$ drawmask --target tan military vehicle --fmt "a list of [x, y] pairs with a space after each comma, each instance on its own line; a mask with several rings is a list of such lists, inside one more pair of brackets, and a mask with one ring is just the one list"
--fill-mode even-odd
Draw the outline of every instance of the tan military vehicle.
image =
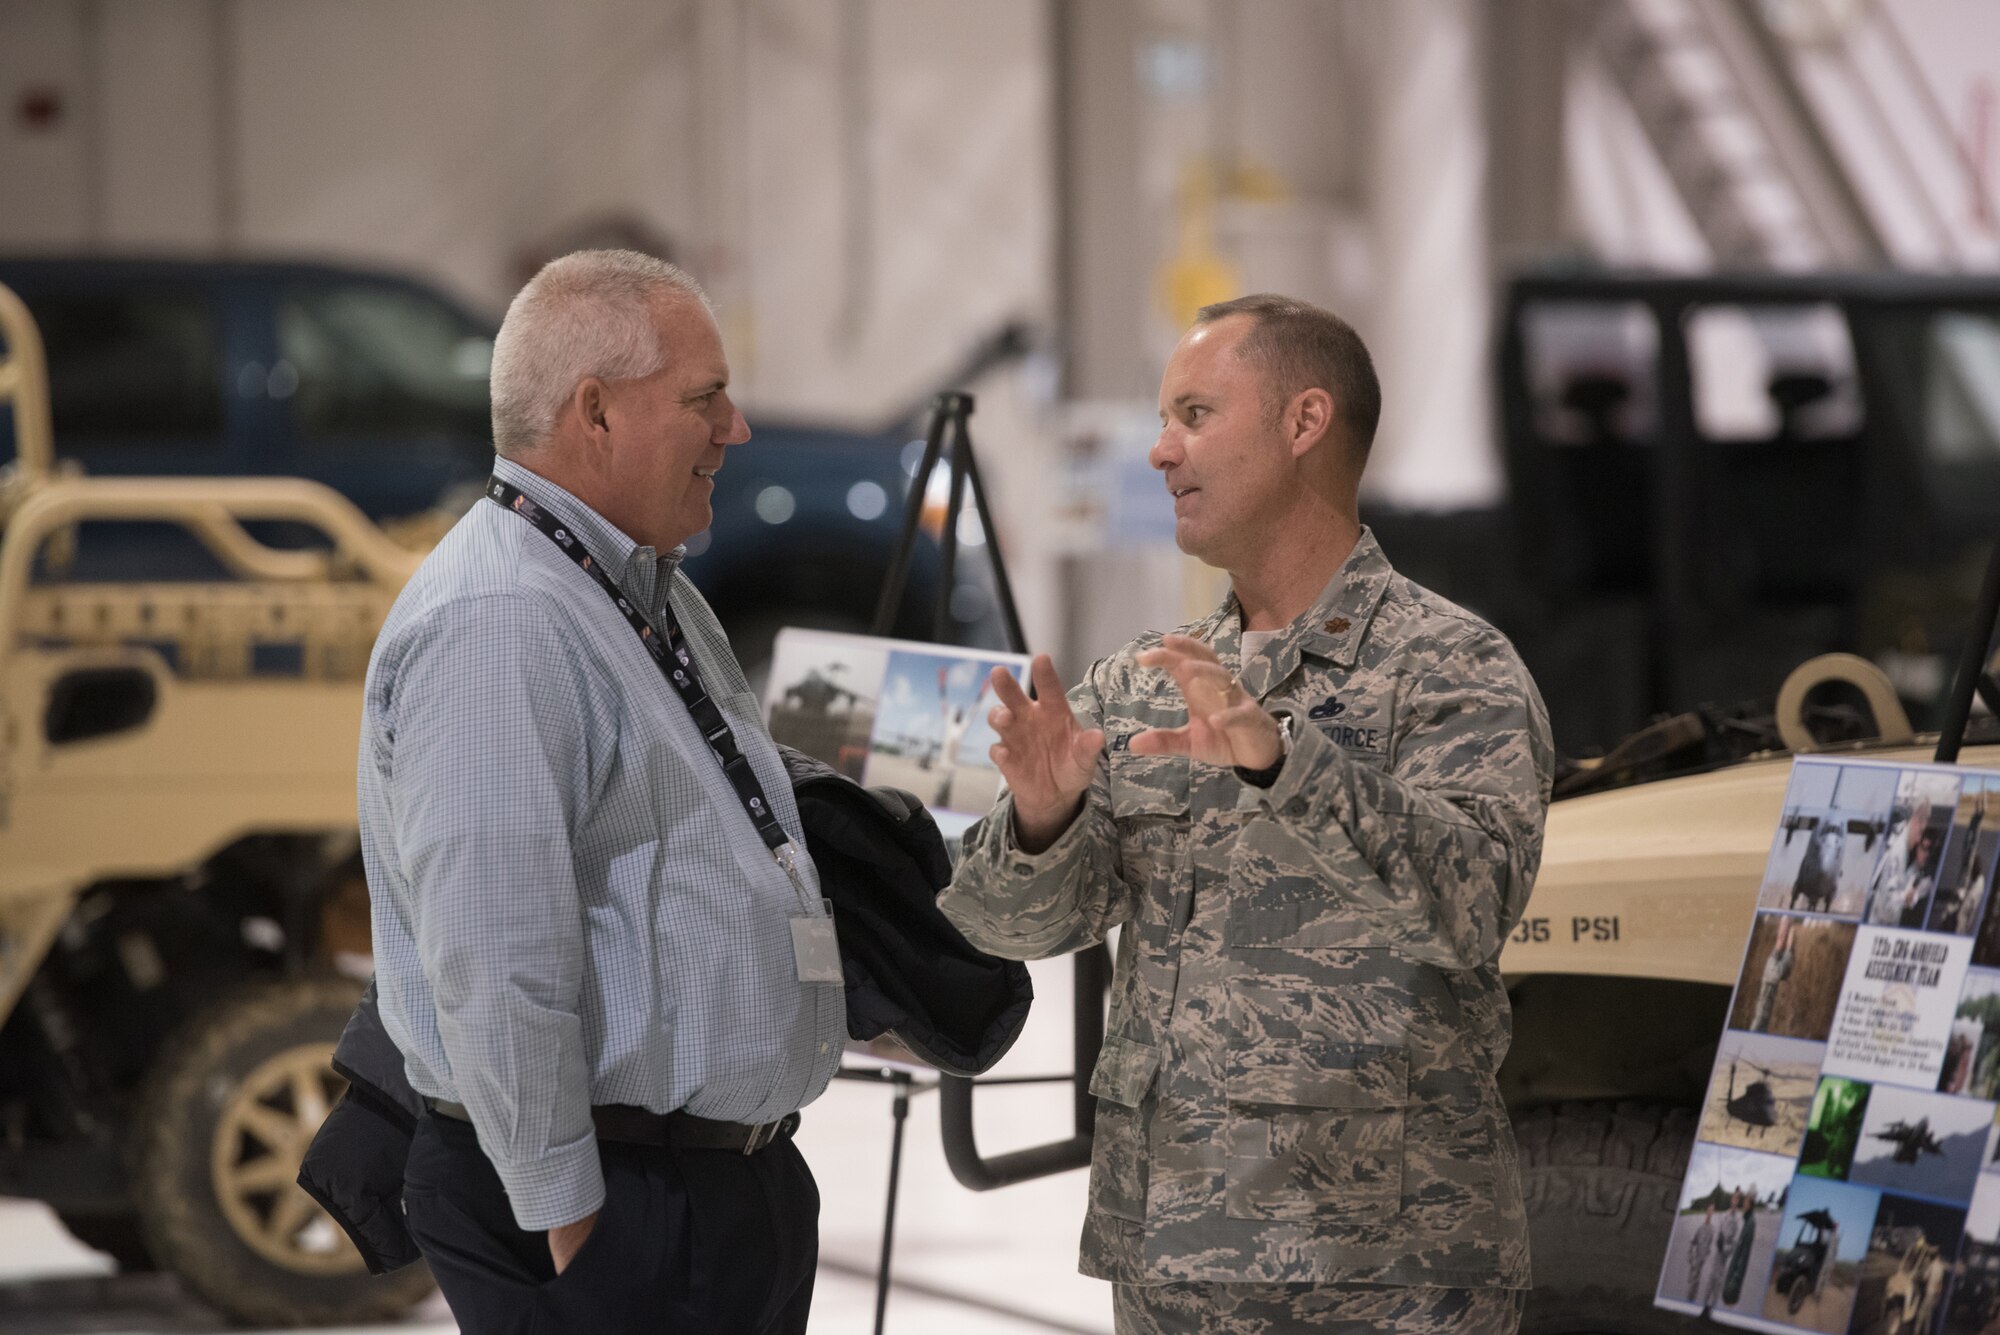
[[1884, 1286], [1882, 1305], [1883, 1329], [1897, 1335], [1910, 1335], [1933, 1328], [1939, 1302], [1943, 1292], [1947, 1266], [1937, 1247], [1921, 1236], [1905, 1249]]
[[[354, 822], [354, 754], [363, 670], [379, 623], [418, 559], [327, 486], [296, 479], [84, 478], [55, 467], [39, 334], [18, 299], [0, 286], [0, 402], [12, 406], [17, 456], [0, 486], [0, 1028], [0, 1192], [47, 1200], [77, 1234], [128, 1265], [163, 1264], [232, 1317], [262, 1323], [357, 1321], [394, 1314], [430, 1290], [422, 1268], [374, 1281], [345, 1237], [294, 1183], [302, 1148], [343, 1088], [328, 1059], [367, 969], [368, 933]], [[209, 582], [89, 582], [64, 578], [78, 550], [107, 526], [166, 525], [192, 536], [227, 574]]]

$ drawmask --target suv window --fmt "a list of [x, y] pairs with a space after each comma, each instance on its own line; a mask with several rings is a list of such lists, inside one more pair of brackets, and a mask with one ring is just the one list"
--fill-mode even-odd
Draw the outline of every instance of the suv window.
[[219, 447], [223, 437], [223, 403], [220, 374], [220, 318], [206, 295], [189, 287], [161, 286], [104, 291], [37, 294], [25, 298], [42, 334], [48, 362], [53, 428], [64, 448], [108, 442], [149, 441], [171, 442], [177, 450], [192, 445]]
[[1830, 303], [1777, 305], [1705, 305], [1688, 316], [1686, 328], [1697, 428], [1711, 442], [1832, 440], [1851, 437], [1861, 429], [1863, 412], [1852, 340], [1841, 309]]
[[293, 410], [298, 433], [306, 443], [364, 436], [488, 438], [489, 434], [488, 383], [492, 338], [456, 311], [419, 293], [380, 284], [294, 286], [284, 294], [278, 311], [279, 362], [272, 373], [271, 392], [278, 397], [295, 396]]
[[1638, 302], [1541, 301], [1527, 307], [1522, 314], [1522, 330], [1537, 432], [1545, 442], [1556, 445], [1647, 444], [1658, 432], [1658, 325], [1650, 309]]
[[1950, 312], [1933, 317], [1928, 323], [1923, 342], [1923, 434], [1925, 449], [1934, 464], [1946, 466], [2000, 461], [2000, 317], [1990, 313]]

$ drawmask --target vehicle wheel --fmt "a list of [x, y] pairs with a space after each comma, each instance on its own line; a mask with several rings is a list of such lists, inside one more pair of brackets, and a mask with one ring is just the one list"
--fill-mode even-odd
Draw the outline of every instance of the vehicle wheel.
[[148, 1248], [203, 1299], [242, 1322], [267, 1325], [356, 1324], [392, 1317], [428, 1294], [433, 1281], [421, 1264], [385, 1277], [371, 1277], [346, 1235], [295, 1182], [302, 1154], [346, 1083], [329, 1066], [334, 1046], [362, 991], [361, 984], [343, 979], [309, 979], [248, 986], [193, 1018], [166, 1046], [141, 1092], [134, 1129], [133, 1189]]
[[1795, 1314], [1801, 1310], [1810, 1294], [1810, 1286], [1802, 1279], [1798, 1279], [1793, 1282], [1788, 1295], [1788, 1310], [1789, 1314]]
[[1694, 1119], [1691, 1110], [1653, 1105], [1592, 1103], [1539, 1108], [1520, 1114], [1515, 1123], [1530, 1232], [1534, 1282], [1521, 1329], [1531, 1335], [1662, 1335], [1703, 1329], [1700, 1322], [1652, 1306], [1694, 1137]]
[[65, 1229], [82, 1244], [111, 1256], [122, 1274], [154, 1272], [159, 1267], [147, 1249], [139, 1221], [132, 1214], [77, 1214], [58, 1212], [58, 1216]]

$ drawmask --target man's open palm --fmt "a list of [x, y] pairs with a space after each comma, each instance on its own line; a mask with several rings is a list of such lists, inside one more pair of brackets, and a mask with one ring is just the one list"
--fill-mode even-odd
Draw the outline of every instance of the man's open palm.
[[1140, 665], [1165, 671], [1173, 678], [1188, 707], [1188, 723], [1178, 728], [1150, 728], [1131, 738], [1130, 750], [1139, 755], [1187, 755], [1206, 763], [1261, 771], [1276, 763], [1282, 754], [1280, 725], [1245, 690], [1237, 679], [1222, 665], [1211, 646], [1186, 635], [1167, 634], [1159, 645], [1137, 655]]
[[1000, 740], [989, 751], [1010, 788], [1014, 802], [1017, 839], [1028, 851], [1038, 851], [1058, 838], [1078, 812], [1105, 742], [1103, 730], [1081, 728], [1067, 701], [1049, 655], [1034, 657], [1029, 672], [1037, 696], [1032, 700], [1008, 670], [996, 667], [990, 684], [999, 703], [987, 716]]

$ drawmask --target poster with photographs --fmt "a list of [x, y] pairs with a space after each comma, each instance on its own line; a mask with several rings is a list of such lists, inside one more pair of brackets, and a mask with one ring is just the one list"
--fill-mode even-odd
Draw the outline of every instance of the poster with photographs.
[[1795, 762], [1757, 896], [1757, 907], [1713, 1066], [1655, 1300], [1660, 1307], [1741, 1328], [1851, 1335], [2000, 1335], [2000, 912], [1992, 905], [2000, 861], [2000, 774], [1938, 766], [1814, 758]]
[[863, 785], [894, 787], [914, 794], [929, 808], [947, 839], [955, 838], [992, 808], [1003, 787], [988, 750], [997, 739], [986, 718], [994, 702], [989, 680], [996, 666], [1025, 681], [1027, 656], [787, 627], [776, 638], [764, 705], [772, 737], [822, 761]]

